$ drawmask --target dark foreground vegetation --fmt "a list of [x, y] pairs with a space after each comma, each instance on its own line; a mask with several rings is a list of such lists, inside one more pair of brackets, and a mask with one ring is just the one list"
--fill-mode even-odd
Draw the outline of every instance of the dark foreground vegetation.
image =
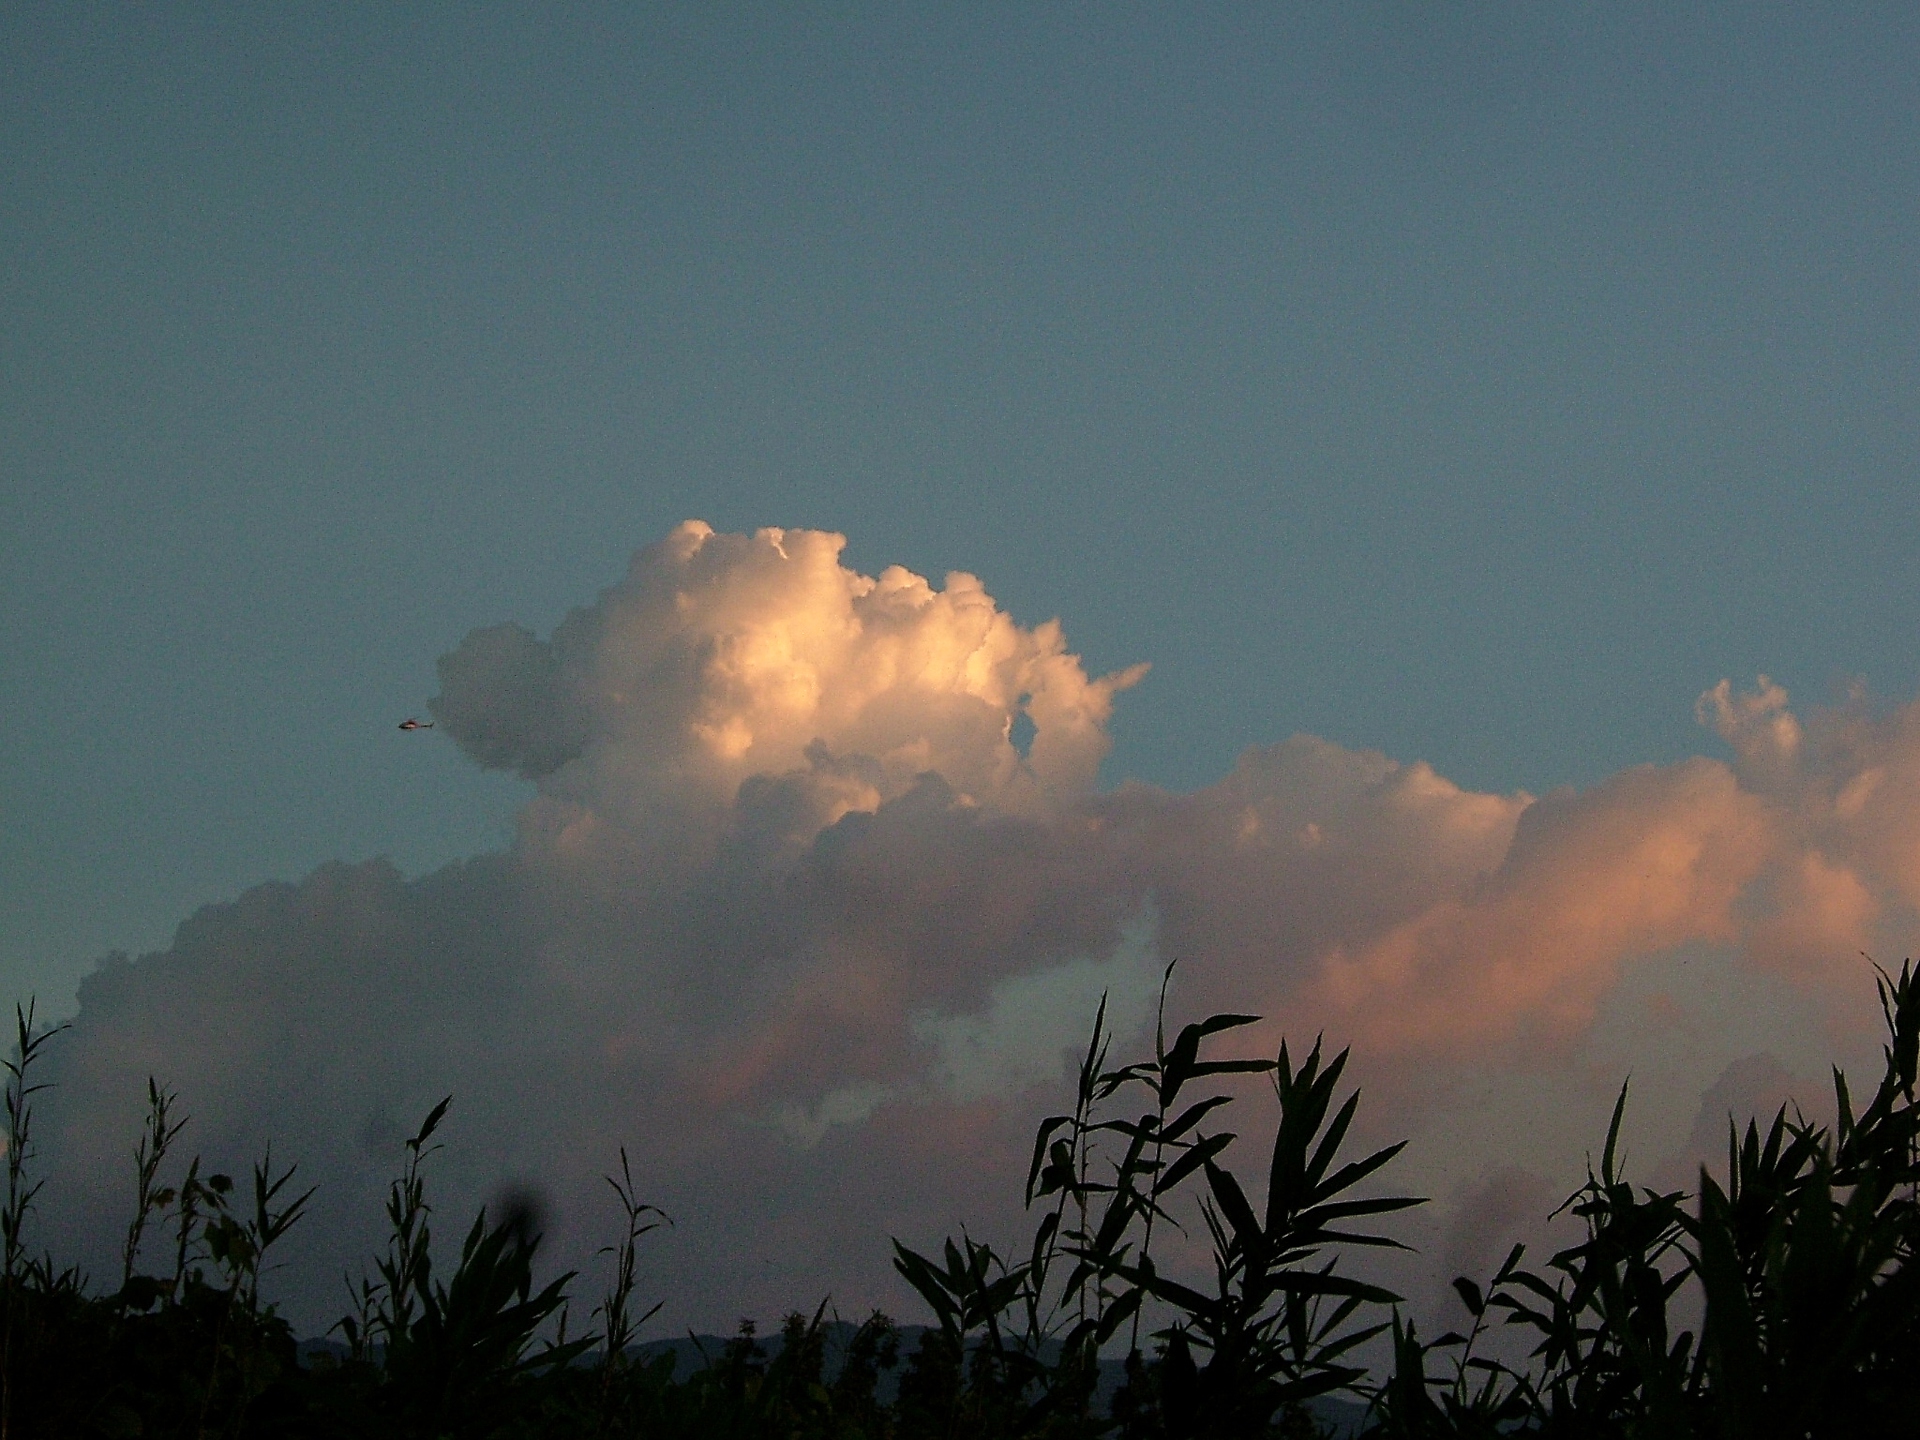
[[[569, 1319], [575, 1275], [535, 1283], [536, 1235], [524, 1215], [476, 1216], [454, 1255], [432, 1245], [423, 1169], [447, 1105], [437, 1106], [411, 1141], [388, 1199], [389, 1239], [326, 1351], [304, 1353], [259, 1287], [273, 1245], [300, 1219], [307, 1197], [267, 1160], [239, 1185], [192, 1162], [162, 1185], [181, 1127], [170, 1093], [152, 1084], [118, 1286], [108, 1291], [27, 1252], [34, 1061], [49, 1039], [23, 1013], [6, 1096], [8, 1139], [0, 1334], [0, 1437], [703, 1437], [895, 1437], [1301, 1437], [1327, 1433], [1330, 1400], [1345, 1396], [1363, 1434], [1385, 1437], [1884, 1437], [1920, 1435], [1920, 997], [1910, 965], [1880, 983], [1888, 1030], [1883, 1079], [1859, 1113], [1839, 1072], [1832, 1129], [1786, 1113], [1730, 1131], [1726, 1170], [1688, 1194], [1633, 1187], [1616, 1164], [1624, 1090], [1597, 1165], [1566, 1203], [1586, 1237], [1532, 1269], [1517, 1246], [1493, 1277], [1456, 1279], [1470, 1333], [1421, 1337], [1387, 1291], [1339, 1268], [1349, 1248], [1397, 1245], [1372, 1227], [1417, 1200], [1374, 1194], [1369, 1183], [1402, 1147], [1341, 1159], [1358, 1095], [1339, 1093], [1346, 1054], [1217, 1059], [1207, 1048], [1253, 1018], [1223, 1014], [1157, 1039], [1151, 1060], [1110, 1068], [1103, 1012], [1081, 1066], [1075, 1109], [1040, 1126], [1026, 1190], [1036, 1229], [1024, 1253], [1003, 1256], [965, 1236], [926, 1256], [895, 1242], [895, 1264], [938, 1319], [909, 1345], [884, 1315], [853, 1327], [797, 1313], [770, 1346], [744, 1330], [697, 1365], [641, 1344], [635, 1264], [642, 1239], [665, 1218], [640, 1200], [626, 1162], [611, 1181], [628, 1223], [608, 1254], [612, 1279], [583, 1327]], [[1200, 1082], [1255, 1072], [1271, 1080], [1279, 1116], [1257, 1195], [1227, 1166], [1229, 1097]], [[1173, 1227], [1197, 1223], [1212, 1240], [1212, 1277], [1163, 1275], [1154, 1258]], [[1511, 1365], [1481, 1352], [1493, 1335], [1522, 1338]], [[1367, 1373], [1361, 1351], [1389, 1356], [1384, 1373]]]

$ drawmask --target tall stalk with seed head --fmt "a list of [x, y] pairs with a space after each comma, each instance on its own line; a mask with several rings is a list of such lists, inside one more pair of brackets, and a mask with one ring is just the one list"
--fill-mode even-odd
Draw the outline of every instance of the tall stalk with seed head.
[[0, 1308], [0, 1440], [11, 1440], [13, 1346], [24, 1248], [22, 1234], [25, 1217], [42, 1182], [27, 1183], [25, 1166], [30, 1154], [31, 1097], [46, 1086], [29, 1082], [29, 1070], [44, 1046], [65, 1025], [35, 1033], [35, 1003], [30, 999], [24, 1009], [16, 1003], [16, 1044], [14, 1058], [0, 1063], [5, 1069], [6, 1168], [7, 1185], [4, 1209], [0, 1211]]

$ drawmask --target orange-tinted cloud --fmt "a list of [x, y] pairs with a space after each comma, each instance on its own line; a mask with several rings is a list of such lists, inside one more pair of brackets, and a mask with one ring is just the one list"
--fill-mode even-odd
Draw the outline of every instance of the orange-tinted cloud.
[[1732, 941], [1738, 934], [1733, 907], [1776, 845], [1766, 806], [1741, 789], [1727, 767], [1705, 759], [1673, 767], [1632, 769], [1583, 794], [1552, 794], [1526, 810], [1499, 868], [1373, 943], [1354, 949], [1338, 946], [1323, 960], [1316, 988], [1330, 1005], [1354, 1015], [1356, 1031], [1375, 1049], [1460, 1049], [1508, 1038], [1523, 1028], [1560, 1038], [1585, 1026], [1622, 965], [1634, 956], [1694, 941]]
[[[1248, 751], [1222, 781], [1187, 795], [1139, 785], [1096, 791], [1114, 699], [1141, 671], [1089, 678], [1055, 623], [1020, 627], [971, 575], [934, 585], [895, 566], [869, 578], [841, 564], [842, 537], [797, 529], [722, 536], [693, 521], [636, 555], [626, 577], [543, 639], [510, 625], [475, 632], [443, 660], [435, 715], [478, 764], [515, 769], [537, 784], [511, 850], [408, 882], [383, 865], [327, 867], [297, 885], [268, 885], [189, 920], [168, 951], [108, 966], [84, 985], [44, 1131], [72, 1243], [111, 1233], [148, 1072], [184, 1091], [204, 1145], [240, 1160], [270, 1138], [323, 1182], [321, 1231], [363, 1239], [400, 1137], [441, 1093], [456, 1092], [460, 1162], [447, 1177], [451, 1204], [507, 1176], [538, 1176], [555, 1189], [558, 1244], [583, 1260], [597, 1243], [597, 1172], [622, 1143], [644, 1160], [657, 1198], [700, 1218], [677, 1239], [684, 1282], [726, 1309], [803, 1301], [814, 1290], [887, 1298], [883, 1233], [950, 1223], [960, 1195], [986, 1225], [1014, 1199], [1026, 1126], [1103, 990], [1123, 1030], [1145, 1021], [1162, 962], [1179, 955], [1179, 1009], [1255, 1009], [1294, 1035], [1312, 1027], [1357, 1040], [1374, 1075], [1528, 1062], [1575, 1047], [1624, 975], [1676, 946], [1717, 945], [1802, 986], [1811, 1006], [1858, 1011], [1862, 948], [1895, 953], [1920, 902], [1920, 706], [1877, 711], [1863, 699], [1800, 720], [1777, 686], [1709, 691], [1700, 708], [1735, 757], [1627, 770], [1582, 793], [1492, 795], [1463, 790], [1429, 768], [1303, 736]], [[811, 1268], [763, 1273], [733, 1248], [774, 1227], [796, 1243]], [[314, 1250], [289, 1281], [332, 1292], [340, 1254]]]

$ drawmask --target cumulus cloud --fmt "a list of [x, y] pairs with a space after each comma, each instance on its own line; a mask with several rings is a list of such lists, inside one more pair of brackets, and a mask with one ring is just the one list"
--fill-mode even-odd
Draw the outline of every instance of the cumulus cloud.
[[[458, 1097], [439, 1179], [449, 1208], [534, 1181], [552, 1201], [559, 1254], [578, 1263], [603, 1239], [597, 1174], [625, 1144], [680, 1225], [660, 1255], [669, 1289], [705, 1304], [680, 1323], [709, 1323], [834, 1291], [843, 1306], [893, 1302], [882, 1239], [1009, 1222], [1032, 1116], [1049, 1103], [1102, 992], [1125, 1039], [1138, 1038], [1170, 958], [1182, 1015], [1224, 1007], [1268, 1014], [1263, 1042], [1318, 1030], [1351, 1041], [1410, 1123], [1439, 1075], [1571, 1055], [1634, 966], [1701, 945], [1788, 981], [1842, 1031], [1864, 1012], [1861, 949], [1893, 954], [1912, 934], [1920, 874], [1920, 706], [1878, 710], [1862, 697], [1802, 721], [1777, 686], [1709, 691], [1700, 712], [1734, 756], [1628, 770], [1583, 793], [1491, 795], [1462, 790], [1429, 767], [1302, 736], [1248, 751], [1222, 780], [1194, 793], [1096, 785], [1115, 699], [1144, 669], [1089, 677], [1055, 621], [1024, 628], [970, 575], [860, 574], [841, 563], [842, 536], [794, 529], [725, 536], [692, 521], [635, 555], [625, 577], [543, 639], [510, 623], [476, 631], [441, 660], [433, 714], [476, 764], [516, 771], [536, 785], [509, 850], [409, 881], [383, 863], [332, 866], [200, 912], [162, 953], [107, 963], [83, 985], [74, 1030], [60, 1041], [45, 1122], [49, 1216], [63, 1244], [105, 1255], [148, 1073], [181, 1090], [209, 1156], [236, 1164], [271, 1140], [324, 1188], [285, 1282], [304, 1320], [322, 1319], [344, 1255], [368, 1240], [401, 1139], [441, 1093]], [[1461, 1206], [1510, 1226], [1515, 1171]], [[1456, 1225], [1442, 1249], [1480, 1253]]]
[[1637, 767], [1583, 794], [1554, 794], [1526, 808], [1499, 865], [1462, 893], [1442, 898], [1370, 945], [1334, 948], [1322, 967], [1321, 988], [1331, 1006], [1361, 1016], [1362, 1031], [1375, 1046], [1447, 1048], [1508, 1038], [1524, 1026], [1559, 1038], [1587, 1023], [1624, 960], [1691, 941], [1730, 941], [1738, 935], [1732, 910], [1771, 849], [1770, 815], [1724, 766], [1704, 759], [1668, 768]]
[[1496, 1273], [1513, 1243], [1524, 1244], [1537, 1255], [1547, 1231], [1547, 1219], [1562, 1199], [1557, 1183], [1521, 1167], [1503, 1166], [1452, 1196], [1451, 1217], [1440, 1251], [1445, 1276], [1465, 1276], [1481, 1283]]
[[1664, 1188], [1692, 1190], [1702, 1165], [1719, 1174], [1725, 1174], [1730, 1127], [1742, 1135], [1751, 1121], [1764, 1137], [1774, 1117], [1784, 1109], [1789, 1122], [1801, 1116], [1817, 1123], [1831, 1123], [1834, 1108], [1823, 1086], [1791, 1073], [1773, 1054], [1762, 1052], [1743, 1056], [1729, 1063], [1706, 1089], [1684, 1143], [1658, 1165], [1653, 1179]]
[[[939, 774], [967, 801], [1013, 812], [1036, 813], [1085, 793], [1109, 747], [1106, 726], [1114, 695], [1144, 675], [1145, 665], [1089, 680], [1054, 621], [1026, 631], [1001, 612], [975, 576], [954, 572], [940, 590], [897, 565], [869, 578], [839, 564], [845, 537], [821, 532], [766, 529], [753, 536], [721, 535], [691, 520], [635, 556], [626, 579], [571, 616], [544, 642], [511, 624], [477, 631], [439, 663], [442, 691], [432, 710], [477, 762], [545, 781], [543, 799], [569, 802], [604, 825], [650, 820], [664, 800], [695, 810], [729, 808], [748, 779], [789, 787], [795, 817], [812, 829], [901, 795], [927, 773]], [[1033, 733], [1024, 755], [1012, 742], [1013, 722], [1024, 715]]]
[[993, 988], [981, 1013], [949, 1015], [930, 1010], [911, 1017], [916, 1036], [931, 1043], [936, 1053], [929, 1077], [937, 1089], [960, 1100], [1013, 1095], [1056, 1078], [1061, 1070], [1063, 1039], [1077, 1038], [1104, 1006], [1104, 1022], [1118, 1035], [1133, 1035], [1152, 1012], [1163, 978], [1163, 966], [1156, 947], [1151, 914], [1127, 929], [1110, 955], [1101, 960], [1081, 957], [1001, 980]]

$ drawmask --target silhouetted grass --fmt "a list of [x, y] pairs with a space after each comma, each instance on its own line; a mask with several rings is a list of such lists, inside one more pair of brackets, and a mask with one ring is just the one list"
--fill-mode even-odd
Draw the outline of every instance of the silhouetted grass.
[[[1256, 1017], [1219, 1014], [1167, 1036], [1163, 1014], [1149, 1059], [1112, 1066], [1103, 1005], [1079, 1070], [1073, 1109], [1039, 1126], [1025, 1191], [1035, 1230], [1021, 1254], [1004, 1256], [964, 1234], [924, 1253], [895, 1240], [894, 1263], [936, 1320], [912, 1338], [878, 1313], [856, 1327], [798, 1312], [764, 1345], [751, 1326], [684, 1365], [681, 1347], [640, 1346], [639, 1246], [667, 1217], [641, 1201], [624, 1152], [614, 1187], [625, 1233], [606, 1249], [613, 1275], [584, 1333], [567, 1334], [572, 1272], [535, 1288], [536, 1236], [519, 1214], [475, 1215], [448, 1270], [436, 1268], [425, 1172], [450, 1101], [437, 1104], [411, 1139], [387, 1199], [388, 1243], [354, 1287], [337, 1345], [300, 1358], [290, 1327], [259, 1294], [269, 1251], [302, 1218], [309, 1195], [263, 1158], [244, 1187], [189, 1160], [177, 1184], [161, 1183], [183, 1128], [172, 1092], [151, 1081], [118, 1289], [97, 1294], [76, 1271], [31, 1258], [23, 1235], [39, 1184], [31, 1172], [34, 1066], [54, 1036], [17, 1009], [15, 1057], [6, 1063], [6, 1192], [0, 1214], [0, 1437], [621, 1437], [858, 1440], [1005, 1437], [1165, 1440], [1327, 1435], [1335, 1397], [1366, 1406], [1357, 1431], [1375, 1437], [1884, 1437], [1920, 1435], [1920, 997], [1910, 964], [1879, 982], [1888, 1035], [1882, 1081], [1859, 1113], [1838, 1071], [1834, 1128], [1786, 1113], [1730, 1131], [1725, 1176], [1702, 1173], [1695, 1194], [1636, 1188], [1619, 1171], [1623, 1089], [1597, 1165], [1564, 1205], [1586, 1234], [1533, 1270], [1518, 1246], [1492, 1277], [1454, 1281], [1472, 1327], [1423, 1341], [1391, 1292], [1340, 1269], [1352, 1249], [1400, 1245], [1374, 1226], [1418, 1199], [1361, 1193], [1402, 1147], [1342, 1157], [1359, 1095], [1340, 1091], [1347, 1055], [1215, 1056], [1211, 1048]], [[1248, 1073], [1267, 1077], [1277, 1108], [1257, 1195], [1229, 1167], [1235, 1100], [1207, 1082]], [[1161, 1268], [1167, 1227], [1197, 1218], [1212, 1248], [1205, 1279]], [[1532, 1341], [1528, 1361], [1514, 1365], [1480, 1353], [1496, 1327]], [[1371, 1375], [1356, 1356], [1372, 1340], [1391, 1350], [1388, 1373]], [[1704, 1314], [1698, 1334], [1680, 1327], [1682, 1313]], [[140, 1268], [148, 1250], [165, 1255], [156, 1274]]]

